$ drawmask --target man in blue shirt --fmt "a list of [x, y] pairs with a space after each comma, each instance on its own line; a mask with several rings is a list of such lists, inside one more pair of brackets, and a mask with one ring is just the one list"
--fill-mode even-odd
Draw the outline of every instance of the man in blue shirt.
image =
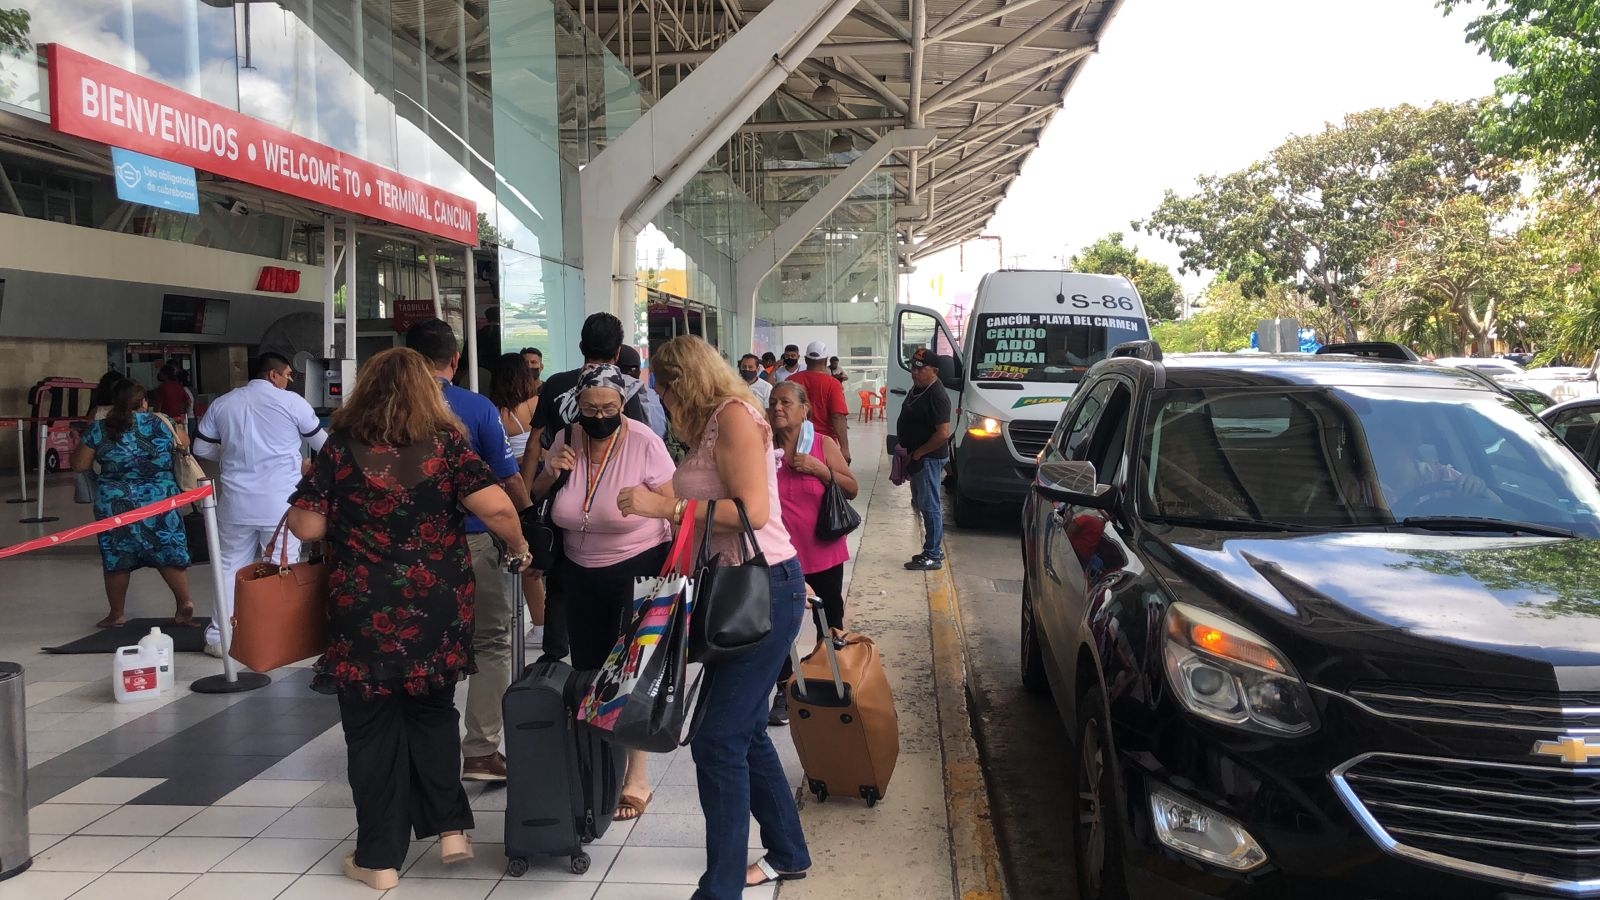
[[[478, 672], [469, 678], [464, 718], [466, 732], [462, 742], [464, 780], [502, 782], [506, 779], [506, 759], [500, 751], [502, 731], [501, 698], [511, 681], [512, 639], [513, 612], [501, 564], [501, 552], [481, 520], [468, 515], [466, 529], [476, 585], [474, 627], [474, 651]], [[461, 358], [454, 330], [442, 320], [431, 318], [414, 324], [406, 333], [406, 345], [426, 358], [440, 381], [448, 405], [463, 422], [474, 451], [487, 463], [520, 511], [531, 503], [496, 407], [487, 398], [451, 383]]]

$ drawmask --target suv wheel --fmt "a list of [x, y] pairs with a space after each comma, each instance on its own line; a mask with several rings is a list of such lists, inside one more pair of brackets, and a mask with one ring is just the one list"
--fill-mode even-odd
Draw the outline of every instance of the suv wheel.
[[1073, 841], [1080, 900], [1126, 900], [1120, 820], [1116, 799], [1115, 780], [1105, 707], [1097, 686], [1091, 686], [1077, 702], [1076, 754], [1072, 774], [1072, 789], [1076, 804], [1073, 820]]
[[1021, 682], [1028, 692], [1040, 695], [1046, 695], [1051, 692], [1037, 631], [1037, 627], [1029, 583], [1025, 577], [1021, 604], [1020, 657]]

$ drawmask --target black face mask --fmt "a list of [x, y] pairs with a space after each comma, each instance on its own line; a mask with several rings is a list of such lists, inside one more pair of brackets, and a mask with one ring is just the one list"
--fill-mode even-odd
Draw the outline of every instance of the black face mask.
[[789, 368], [795, 367], [798, 363], [798, 357], [785, 357], [783, 360], [784, 365]]
[[758, 371], [750, 371], [741, 369], [740, 373], [743, 379], [748, 383], [752, 383], [758, 378]]
[[530, 370], [532, 378], [535, 380], [540, 380], [542, 377], [542, 368], [536, 368]]
[[591, 438], [597, 440], [602, 440], [611, 436], [622, 425], [621, 414], [610, 417], [602, 417], [580, 416], [578, 422], [586, 434]]

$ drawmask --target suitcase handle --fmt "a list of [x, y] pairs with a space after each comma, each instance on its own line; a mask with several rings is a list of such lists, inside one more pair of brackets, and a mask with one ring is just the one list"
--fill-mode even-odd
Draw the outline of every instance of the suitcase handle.
[[[847, 694], [837, 657], [838, 650], [842, 649], [847, 645], [842, 632], [836, 632], [825, 628], [822, 620], [823, 604], [822, 600], [815, 596], [808, 596], [806, 600], [807, 606], [812, 610], [814, 622], [821, 637], [820, 643], [825, 651], [837, 697], [841, 702], [845, 701]], [[794, 658], [794, 671], [798, 674], [800, 670], [800, 661], [798, 651], [792, 647], [791, 652]], [[797, 685], [803, 685], [805, 679], [797, 677], [795, 681]], [[800, 689], [800, 696], [805, 697], [805, 688]]]

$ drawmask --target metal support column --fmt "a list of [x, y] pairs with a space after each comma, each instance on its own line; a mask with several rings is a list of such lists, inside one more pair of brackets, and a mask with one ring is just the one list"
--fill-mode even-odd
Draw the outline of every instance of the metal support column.
[[623, 316], [631, 302], [634, 261], [618, 233], [625, 227], [635, 234], [661, 210], [852, 9], [857, 0], [787, 0], [769, 5], [733, 35], [682, 82], [608, 145], [579, 173], [586, 313], [607, 312]]
[[335, 316], [337, 263], [337, 238], [335, 220], [332, 215], [324, 215], [323, 220], [323, 242], [324, 296], [322, 357], [331, 359], [337, 356], [335, 333]]
[[894, 152], [926, 149], [937, 136], [932, 128], [890, 130], [795, 212], [783, 221], [764, 239], [737, 261], [735, 271], [735, 293], [737, 319], [741, 330], [738, 338], [747, 346], [753, 346], [756, 296], [762, 282], [792, 252]]
[[344, 260], [345, 283], [344, 346], [343, 359], [356, 360], [357, 311], [356, 266], [357, 233], [353, 218], [346, 221]]
[[465, 268], [466, 274], [464, 295], [463, 330], [469, 364], [468, 379], [468, 388], [476, 393], [479, 389], [479, 380], [478, 373], [483, 364], [478, 358], [475, 289], [476, 277], [474, 251], [471, 245], [464, 247]]

